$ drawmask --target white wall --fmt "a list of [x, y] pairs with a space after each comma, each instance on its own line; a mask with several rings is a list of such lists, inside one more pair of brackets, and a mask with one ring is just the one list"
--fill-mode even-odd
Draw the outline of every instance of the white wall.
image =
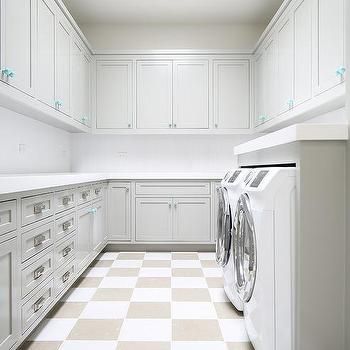
[[253, 26], [241, 25], [81, 25], [80, 27], [90, 42], [93, 48], [99, 50], [131, 50], [154, 49], [252, 49], [263, 31], [265, 26], [257, 25]]
[[65, 172], [70, 171], [70, 134], [64, 131], [55, 128], [0, 107], [0, 174], [11, 173], [55, 172]]
[[195, 136], [185, 135], [136, 135], [130, 136], [76, 134], [72, 136], [72, 170], [79, 172], [107, 172], [111, 171], [132, 172], [192, 172], [207, 171], [212, 172], [217, 171], [224, 172], [229, 168], [235, 166], [236, 162], [233, 152], [233, 146], [249, 138], [245, 136], [209, 136], [199, 135]]

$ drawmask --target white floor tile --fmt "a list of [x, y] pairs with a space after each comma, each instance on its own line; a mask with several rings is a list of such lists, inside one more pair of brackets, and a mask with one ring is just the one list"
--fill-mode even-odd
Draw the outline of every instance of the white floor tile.
[[172, 260], [171, 264], [172, 268], [201, 268], [200, 260]]
[[29, 338], [29, 340], [36, 341], [60, 341], [65, 340], [71, 331], [78, 319], [55, 319], [44, 319], [43, 321], [37, 329]]
[[211, 297], [212, 302], [229, 302], [229, 300], [223, 288], [209, 288], [209, 293]]
[[64, 343], [60, 346], [59, 350], [97, 350], [95, 349], [102, 350], [116, 350], [117, 346], [117, 341], [82, 341], [78, 340], [80, 341], [64, 341]]
[[202, 260], [215, 260], [215, 253], [211, 253], [211, 252], [209, 253], [198, 253], [199, 259]]
[[151, 252], [145, 254], [144, 260], [171, 260], [171, 253], [152, 252]]
[[225, 342], [248, 342], [249, 340], [245, 327], [244, 319], [232, 319], [226, 320], [220, 319], [219, 322], [222, 334]]
[[112, 267], [123, 268], [139, 268], [142, 266], [143, 260], [115, 260], [112, 265]]
[[140, 277], [171, 277], [171, 268], [141, 268], [139, 274]]
[[121, 341], [171, 341], [172, 328], [172, 324], [170, 319], [158, 320], [125, 319], [123, 323], [118, 340]]
[[73, 288], [65, 294], [62, 299], [62, 301], [71, 302], [87, 302], [91, 300], [97, 289], [98, 288]]
[[101, 260], [115, 260], [118, 256], [119, 253], [115, 252], [107, 252], [103, 253], [96, 259]]
[[223, 276], [222, 269], [220, 268], [203, 268], [203, 273], [205, 277], [221, 277]]
[[136, 302], [170, 302], [171, 300], [171, 289], [169, 288], [135, 288], [132, 295], [131, 300], [131, 301]]
[[121, 319], [125, 318], [129, 307], [129, 302], [109, 302], [96, 301], [92, 302], [89, 302], [81, 314], [79, 318], [84, 319]]
[[89, 268], [81, 275], [84, 277], [102, 277], [106, 276], [109, 270], [109, 268], [92, 267], [94, 268]]
[[173, 277], [171, 280], [171, 287], [174, 288], [207, 288], [207, 284], [205, 278], [197, 277]]
[[138, 277], [104, 277], [99, 286], [99, 288], [133, 288], [136, 286], [137, 278]]
[[172, 342], [172, 350], [227, 350], [226, 344], [224, 342], [212, 341], [191, 341], [193, 342], [187, 341], [176, 341]]
[[175, 319], [217, 319], [216, 311], [213, 303], [209, 302], [172, 302], [171, 306], [172, 314], [172, 318]]

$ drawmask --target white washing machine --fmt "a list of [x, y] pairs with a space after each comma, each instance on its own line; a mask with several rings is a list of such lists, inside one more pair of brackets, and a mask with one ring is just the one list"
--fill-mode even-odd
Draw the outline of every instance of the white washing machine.
[[294, 168], [262, 168], [256, 170], [255, 175], [246, 186], [238, 201], [233, 222], [232, 242], [235, 270], [235, 283], [236, 291], [243, 303], [244, 318], [248, 334], [255, 350], [291, 350], [293, 341], [292, 286], [292, 240], [295, 228], [295, 212], [296, 174]]
[[244, 187], [243, 185], [248, 178], [252, 171], [251, 169], [237, 169], [227, 173], [221, 183], [221, 186], [218, 190], [219, 203], [218, 210], [218, 219], [217, 228], [218, 228], [216, 244], [216, 261], [223, 269], [224, 285], [224, 289], [227, 296], [238, 311], [243, 311], [243, 304], [240, 300], [238, 295], [235, 290], [234, 279], [234, 261], [232, 251], [232, 219], [235, 212], [237, 201]]

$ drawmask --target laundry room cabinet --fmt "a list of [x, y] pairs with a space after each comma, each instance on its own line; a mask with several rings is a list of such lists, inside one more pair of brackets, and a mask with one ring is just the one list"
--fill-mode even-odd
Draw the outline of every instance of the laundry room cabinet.
[[77, 250], [76, 257], [77, 271], [79, 271], [85, 267], [89, 259], [89, 256], [92, 249], [92, 228], [93, 230], [92, 223], [93, 225], [92, 215], [93, 211], [90, 205], [78, 210], [77, 217], [77, 223], [78, 227], [77, 232]]
[[106, 206], [104, 201], [102, 200], [93, 203], [92, 213], [93, 211], [92, 240], [92, 250], [96, 252], [100, 251], [106, 239]]

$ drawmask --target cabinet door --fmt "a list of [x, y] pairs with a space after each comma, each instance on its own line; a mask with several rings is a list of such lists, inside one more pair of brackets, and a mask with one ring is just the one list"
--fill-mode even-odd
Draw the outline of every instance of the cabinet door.
[[76, 256], [77, 266], [77, 271], [79, 271], [87, 265], [92, 249], [92, 210], [90, 206], [78, 210], [77, 224], [78, 222], [77, 235], [77, 252]]
[[283, 19], [277, 30], [276, 35], [276, 47], [277, 73], [278, 78], [276, 82], [277, 104], [277, 114], [283, 114], [293, 107], [294, 102], [293, 89], [293, 73], [294, 65], [293, 52], [294, 48], [293, 41], [293, 22], [292, 17], [289, 16]]
[[137, 64], [137, 128], [152, 129], [168, 128], [172, 126], [172, 61], [139, 61]]
[[214, 186], [215, 191], [213, 195], [214, 195], [213, 207], [213, 215], [212, 213], [213, 221], [214, 221], [212, 226], [213, 228], [213, 233], [212, 238], [213, 236], [213, 241], [216, 242], [218, 231], [218, 220], [219, 200], [219, 195], [221, 187], [221, 183], [215, 183]]
[[32, 81], [33, 77], [32, 43], [33, 23], [33, 1], [29, 0], [1, 0], [1, 29], [2, 33], [1, 56], [2, 79], [24, 92], [28, 93], [32, 93], [33, 85]]
[[264, 76], [264, 91], [265, 89], [264, 97], [265, 101], [264, 105], [265, 113], [265, 120], [269, 120], [275, 117], [276, 111], [276, 72], [277, 74], [276, 65], [276, 43], [274, 37], [271, 37], [266, 43], [264, 50], [265, 50], [264, 55], [264, 71], [265, 69]]
[[215, 128], [224, 129], [232, 129], [249, 128], [250, 114], [250, 84], [249, 61], [241, 60], [216, 60], [214, 63], [214, 123]]
[[0, 289], [1, 293], [0, 302], [0, 350], [9, 350], [15, 342], [16, 342], [19, 330], [19, 319], [18, 315], [19, 303], [19, 282], [17, 269], [19, 262], [19, 258], [16, 253], [17, 246], [16, 245], [16, 238], [13, 239], [0, 244]]
[[211, 222], [210, 198], [178, 198], [174, 200], [174, 235], [173, 239], [176, 241], [209, 242], [211, 229], [210, 228]]
[[314, 58], [315, 74], [315, 93], [321, 93], [332, 88], [343, 81], [344, 75], [337, 71], [343, 68], [345, 64], [344, 49], [344, 0], [316, 0], [315, 2], [316, 8], [314, 8], [315, 28], [315, 49], [316, 55]]
[[173, 127], [176, 128], [202, 128], [204, 129], [209, 127], [209, 84], [208, 80], [209, 76], [208, 67], [208, 61], [193, 61], [191, 62], [174, 62], [174, 104]]
[[133, 92], [132, 87], [132, 62], [130, 61], [121, 62], [105, 61], [97, 62], [97, 73], [96, 102], [97, 128], [105, 128], [109, 129], [128, 128], [132, 128], [132, 107], [133, 103], [132, 96]]
[[101, 200], [93, 204], [93, 225], [92, 242], [92, 246], [94, 251], [98, 251], [102, 249], [101, 248], [104, 242], [105, 233], [106, 229], [106, 220], [105, 207], [104, 200]]
[[293, 10], [294, 26], [294, 105], [298, 105], [312, 98], [312, 21], [311, 0], [300, 0]]
[[56, 92], [55, 107], [59, 110], [68, 115], [70, 114], [70, 95], [71, 93], [70, 88], [71, 76], [70, 78], [71, 66], [70, 62], [71, 58], [71, 40], [67, 25], [62, 21], [58, 19], [56, 23]]
[[131, 210], [130, 184], [112, 184], [109, 189], [108, 198], [108, 233], [110, 239], [123, 240], [131, 240], [131, 223], [130, 208]]
[[54, 106], [55, 96], [54, 92], [55, 84], [55, 15], [52, 9], [52, 3], [47, 0], [38, 0], [37, 7], [37, 57], [36, 84], [36, 95], [39, 100], [51, 106]]
[[172, 198], [136, 198], [136, 241], [156, 241], [160, 242], [172, 240]]
[[73, 39], [71, 50], [71, 110], [71, 115], [76, 121], [82, 122], [82, 118], [83, 110], [82, 112], [83, 99], [82, 86], [83, 86], [81, 77], [82, 73], [82, 51], [79, 44]]
[[255, 121], [256, 125], [261, 125], [265, 120], [266, 116], [265, 106], [266, 102], [264, 97], [265, 95], [265, 84], [264, 80], [265, 74], [265, 56], [264, 51], [258, 53], [255, 59], [254, 65], [255, 75], [254, 73], [255, 80], [254, 78], [255, 96]]
[[81, 77], [82, 85], [82, 123], [88, 126], [91, 126], [91, 60], [89, 56], [83, 51], [81, 57], [82, 61], [81, 65], [82, 69], [81, 73], [82, 73]]

